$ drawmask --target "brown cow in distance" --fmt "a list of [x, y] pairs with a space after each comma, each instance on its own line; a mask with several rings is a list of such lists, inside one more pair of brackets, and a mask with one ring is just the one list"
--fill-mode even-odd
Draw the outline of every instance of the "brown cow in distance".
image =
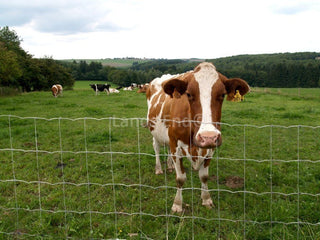
[[60, 84], [56, 84], [52, 86], [51, 90], [54, 97], [56, 97], [61, 94], [62, 96], [63, 89], [61, 85]]
[[176, 172], [177, 191], [172, 208], [173, 212], [182, 212], [182, 188], [186, 179], [186, 174], [183, 165], [182, 157], [186, 157], [191, 161], [193, 169], [199, 171], [199, 177], [201, 181], [201, 191], [202, 205], [212, 207], [213, 203], [209, 193], [207, 184], [209, 164], [214, 152], [215, 148], [221, 145], [222, 141], [220, 127], [222, 104], [226, 95], [228, 100], [232, 100], [238, 89], [240, 95], [245, 95], [250, 89], [248, 85], [244, 80], [237, 78], [229, 79], [218, 72], [213, 64], [205, 62], [199, 64], [194, 70], [173, 76], [167, 75], [154, 79], [150, 84], [146, 93], [148, 105], [148, 116], [147, 114], [148, 127], [153, 137], [153, 145], [156, 157], [156, 174], [161, 174], [162, 170], [159, 156], [161, 145], [169, 146], [170, 154], [168, 160], [168, 168], [172, 167], [172, 161]]

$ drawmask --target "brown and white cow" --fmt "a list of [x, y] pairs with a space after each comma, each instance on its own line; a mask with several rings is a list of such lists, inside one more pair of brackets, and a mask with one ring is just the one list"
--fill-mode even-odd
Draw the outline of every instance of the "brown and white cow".
[[156, 174], [162, 174], [162, 170], [159, 155], [161, 145], [169, 146], [170, 153], [168, 160], [168, 168], [172, 167], [172, 160], [176, 173], [177, 191], [172, 208], [173, 212], [182, 212], [182, 189], [183, 185], [186, 180], [186, 174], [183, 166], [182, 157], [186, 157], [191, 161], [193, 169], [199, 171], [199, 177], [201, 181], [201, 190], [202, 205], [212, 207], [213, 203], [208, 190], [208, 170], [210, 161], [216, 147], [220, 146], [222, 142], [220, 128], [221, 110], [225, 95], [227, 95], [227, 100], [232, 100], [237, 90], [243, 95], [247, 93], [250, 89], [248, 85], [244, 80], [237, 78], [229, 79], [217, 71], [214, 65], [210, 63], [205, 62], [199, 64], [194, 70], [185, 73], [173, 76], [167, 75], [154, 79], [150, 84], [146, 94], [148, 105], [148, 127], [153, 136], [153, 145], [156, 157]]
[[56, 97], [61, 94], [62, 96], [63, 89], [61, 85], [60, 84], [56, 84], [52, 86], [51, 90], [54, 97]]
[[139, 88], [137, 92], [138, 93], [146, 93], [147, 90], [149, 86], [149, 83], [145, 83], [147, 84], [142, 84], [138, 85], [138, 89]]

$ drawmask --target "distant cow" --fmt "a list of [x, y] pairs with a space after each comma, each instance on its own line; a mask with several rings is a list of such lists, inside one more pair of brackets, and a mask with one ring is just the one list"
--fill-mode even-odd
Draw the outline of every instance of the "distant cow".
[[186, 180], [186, 172], [183, 165], [182, 157], [187, 157], [190, 161], [193, 169], [199, 171], [199, 176], [201, 183], [201, 193], [202, 205], [209, 207], [214, 206], [208, 190], [207, 182], [209, 177], [208, 168], [215, 148], [221, 145], [222, 141], [220, 126], [222, 103], [226, 94], [228, 100], [232, 100], [237, 90], [242, 96], [249, 91], [249, 86], [244, 80], [237, 78], [229, 79], [217, 71], [213, 64], [204, 62], [199, 64], [194, 70], [186, 73], [173, 76], [168, 74], [154, 80], [150, 84], [146, 93], [148, 105], [147, 125], [153, 137], [153, 143], [156, 159], [156, 174], [161, 174], [162, 170], [159, 156], [160, 154], [161, 145], [167, 145], [171, 154], [168, 159], [168, 168], [173, 163], [176, 173], [176, 177], [177, 191], [172, 208], [172, 212], [182, 212], [182, 188]]
[[132, 86], [127, 87], [123, 88], [124, 91], [131, 91], [135, 88]]
[[109, 92], [112, 93], [119, 93], [121, 92], [117, 89], [113, 88], [109, 88]]
[[60, 84], [56, 84], [52, 86], [51, 90], [54, 97], [57, 97], [58, 95], [62, 95], [63, 89], [61, 85]]
[[109, 87], [112, 85], [106, 84], [90, 84], [91, 87], [96, 93], [97, 96], [98, 92], [101, 92], [106, 91], [108, 95], [109, 93]]
[[125, 91], [132, 91], [139, 86], [137, 85], [139, 84], [133, 83], [131, 83], [131, 85], [122, 89]]
[[147, 83], [145, 84], [138, 85], [139, 90], [136, 92], [141, 93], [146, 93], [147, 90], [149, 86], [149, 84]]

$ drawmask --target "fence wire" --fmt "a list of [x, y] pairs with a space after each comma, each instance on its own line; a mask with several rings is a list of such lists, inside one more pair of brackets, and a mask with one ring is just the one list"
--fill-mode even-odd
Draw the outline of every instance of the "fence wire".
[[215, 206], [210, 210], [201, 205], [200, 193], [201, 189], [197, 174], [194, 174], [188, 161], [184, 160], [187, 171], [187, 181], [183, 188], [184, 202], [182, 214], [171, 213], [171, 208], [176, 190], [175, 175], [166, 170], [167, 149], [163, 147], [160, 155], [165, 172], [162, 176], [154, 175], [155, 157], [152, 146], [152, 136], [144, 126], [147, 119], [139, 118], [46, 118], [0, 115], [1, 132], [0, 151], [0, 201], [0, 235], [15, 238], [84, 239], [119, 239], [124, 238], [139, 239], [202, 239], [211, 237], [218, 239], [236, 236], [240, 239], [253, 239], [263, 235], [270, 239], [287, 238], [293, 236], [298, 239], [313, 238], [319, 237], [320, 227], [319, 213], [320, 207], [319, 197], [320, 165], [320, 126], [308, 126], [300, 125], [290, 126], [268, 125], [262, 126], [220, 123], [224, 144], [215, 151], [209, 170], [209, 191]]

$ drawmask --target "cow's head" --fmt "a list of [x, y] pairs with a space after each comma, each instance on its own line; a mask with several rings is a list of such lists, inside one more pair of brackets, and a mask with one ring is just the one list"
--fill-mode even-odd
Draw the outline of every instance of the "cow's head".
[[241, 95], [245, 95], [250, 89], [247, 83], [243, 80], [238, 78], [228, 79], [223, 75], [217, 72], [213, 64], [209, 63], [200, 63], [194, 70], [194, 71], [185, 78], [181, 79], [171, 79], [163, 83], [163, 90], [173, 98], [185, 98], [189, 105], [190, 116], [192, 121], [191, 128], [193, 143], [197, 146], [203, 148], [213, 148], [221, 145], [222, 142], [220, 128], [222, 102], [227, 94], [227, 100], [232, 100], [237, 90], [238, 90]]

